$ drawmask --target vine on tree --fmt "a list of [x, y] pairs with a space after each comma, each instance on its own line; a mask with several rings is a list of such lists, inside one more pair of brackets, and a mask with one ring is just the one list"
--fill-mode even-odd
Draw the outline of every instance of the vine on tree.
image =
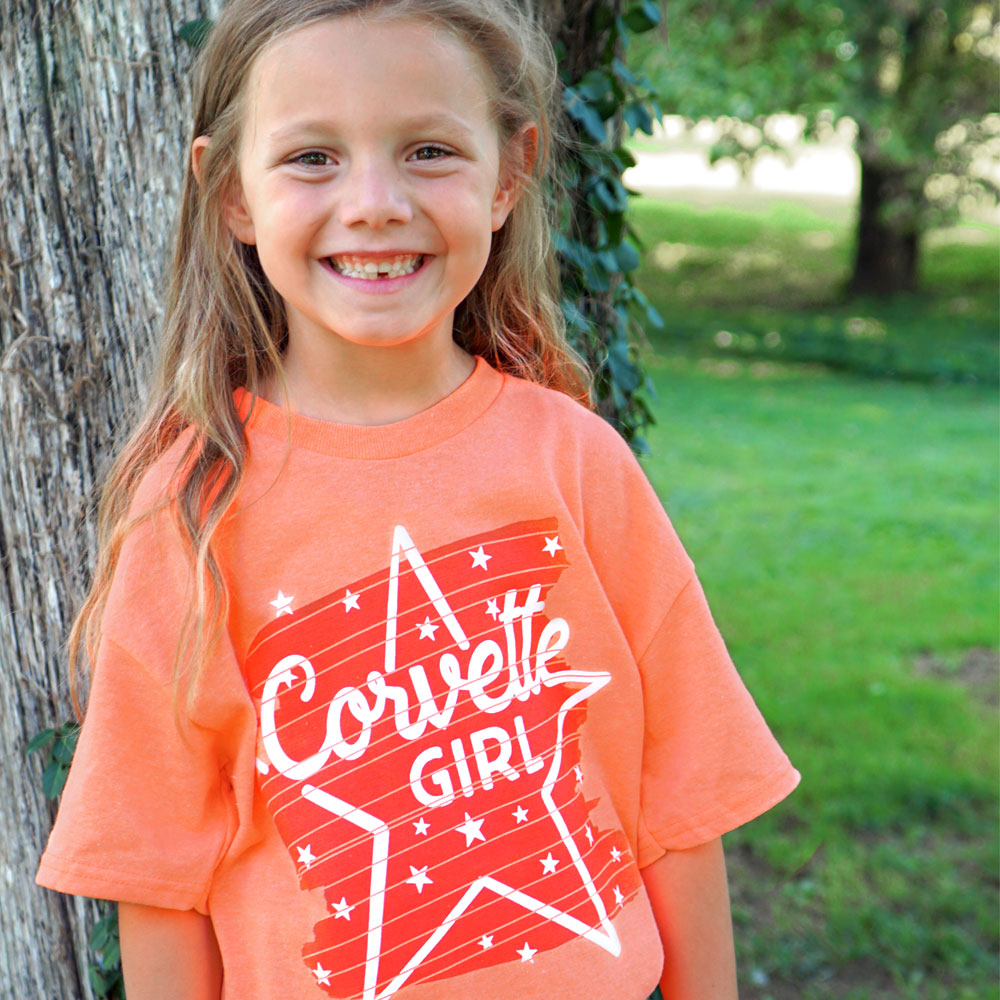
[[[648, 450], [641, 433], [655, 420], [649, 405], [654, 389], [637, 356], [643, 340], [643, 324], [661, 327], [664, 321], [632, 280], [631, 273], [639, 266], [641, 241], [626, 217], [631, 193], [622, 182], [622, 174], [637, 161], [623, 143], [628, 133], [651, 133], [662, 112], [648, 77], [634, 74], [623, 61], [632, 37], [659, 28], [663, 16], [656, 0], [639, 0], [622, 9], [620, 1], [606, 0], [591, 11], [581, 37], [577, 29], [574, 52], [563, 38], [555, 40], [563, 87], [563, 107], [573, 139], [560, 182], [566, 194], [560, 206], [559, 231], [554, 235], [563, 285], [563, 309], [570, 338], [595, 372], [595, 393], [599, 411], [614, 424], [637, 453]], [[599, 51], [599, 60], [579, 60], [579, 50], [588, 53]]]
[[[88, 979], [94, 995], [101, 1000], [126, 1000], [121, 967], [117, 914], [117, 907], [111, 902], [99, 901], [101, 916], [90, 929], [89, 942], [91, 956], [88, 966]], [[77, 722], [71, 721], [54, 728], [46, 728], [30, 740], [25, 748], [26, 756], [45, 750], [42, 777], [42, 791], [47, 798], [54, 801], [58, 799], [64, 787], [81, 728]]]

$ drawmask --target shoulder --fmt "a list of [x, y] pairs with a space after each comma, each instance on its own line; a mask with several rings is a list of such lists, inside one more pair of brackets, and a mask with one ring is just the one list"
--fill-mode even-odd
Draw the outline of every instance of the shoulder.
[[164, 607], [182, 606], [189, 579], [189, 558], [178, 523], [176, 500], [180, 476], [195, 432], [190, 428], [184, 430], [141, 474], [130, 500], [127, 513], [118, 527], [120, 546], [116, 556], [102, 624], [103, 632], [131, 650], [126, 638], [136, 633], [136, 623], [140, 622], [139, 633], [149, 629], [151, 615], [144, 611], [156, 609], [156, 615], [165, 619]]
[[504, 394], [506, 405], [531, 433], [543, 435], [552, 434], [558, 436], [561, 450], [571, 449], [598, 456], [609, 462], [622, 462], [632, 466], [635, 461], [629, 446], [609, 422], [579, 401], [560, 391], [516, 377], [508, 375], [505, 379]]
[[565, 512], [581, 542], [586, 564], [594, 573], [621, 626], [638, 652], [645, 648], [665, 612], [691, 578], [694, 569], [659, 498], [626, 441], [604, 418], [562, 393], [515, 379], [508, 379], [509, 400], [504, 418], [511, 427], [511, 436], [529, 460], [535, 495], [544, 496], [546, 483], [554, 483]]
[[512, 437], [530, 459], [532, 470], [541, 478], [546, 474], [559, 484], [560, 494], [577, 516], [579, 524], [594, 546], [608, 547], [610, 556], [617, 557], [624, 551], [615, 531], [660, 540], [665, 547], [677, 548], [677, 540], [659, 498], [627, 442], [603, 417], [561, 392], [510, 377], [504, 390], [510, 396], [504, 416]]
[[178, 436], [143, 472], [136, 487], [130, 507], [130, 515], [133, 519], [142, 518], [170, 506], [176, 498], [180, 477], [184, 464], [188, 460], [195, 433], [193, 427], [186, 427]]

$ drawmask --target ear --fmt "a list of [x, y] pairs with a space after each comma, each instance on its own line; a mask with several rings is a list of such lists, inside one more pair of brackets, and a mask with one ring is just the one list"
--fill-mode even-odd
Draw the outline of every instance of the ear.
[[[230, 230], [239, 241], [246, 244], [256, 244], [253, 222], [241, 190], [233, 189], [226, 195], [223, 208], [225, 219]], [[202, 160], [211, 140], [209, 136], [201, 135], [193, 141], [191, 153], [191, 168], [197, 183], [202, 184]]]
[[501, 153], [500, 175], [491, 208], [492, 231], [496, 232], [502, 227], [522, 193], [525, 179], [531, 176], [538, 154], [538, 128], [532, 121], [522, 127], [508, 142]]

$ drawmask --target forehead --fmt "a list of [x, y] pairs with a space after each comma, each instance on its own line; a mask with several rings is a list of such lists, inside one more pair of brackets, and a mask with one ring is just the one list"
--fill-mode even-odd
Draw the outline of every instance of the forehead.
[[452, 118], [475, 129], [491, 122], [490, 76], [480, 56], [447, 30], [416, 19], [382, 19], [344, 16], [299, 28], [276, 39], [262, 50], [254, 63], [248, 85], [249, 111], [256, 130], [265, 136], [300, 121], [328, 121], [336, 125], [348, 120], [355, 124]]

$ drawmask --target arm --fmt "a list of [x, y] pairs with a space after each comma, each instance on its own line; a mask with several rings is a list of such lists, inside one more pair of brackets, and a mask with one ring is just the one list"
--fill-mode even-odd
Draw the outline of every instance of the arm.
[[222, 964], [217, 941], [210, 918], [193, 910], [179, 911], [122, 902], [119, 906], [119, 927], [125, 985], [129, 1000], [220, 1000], [222, 985]]
[[737, 994], [734, 948], [726, 871], [721, 838], [691, 849], [669, 852], [641, 872], [661, 937], [665, 954], [664, 970], [660, 984], [664, 1000], [736, 1000]]

